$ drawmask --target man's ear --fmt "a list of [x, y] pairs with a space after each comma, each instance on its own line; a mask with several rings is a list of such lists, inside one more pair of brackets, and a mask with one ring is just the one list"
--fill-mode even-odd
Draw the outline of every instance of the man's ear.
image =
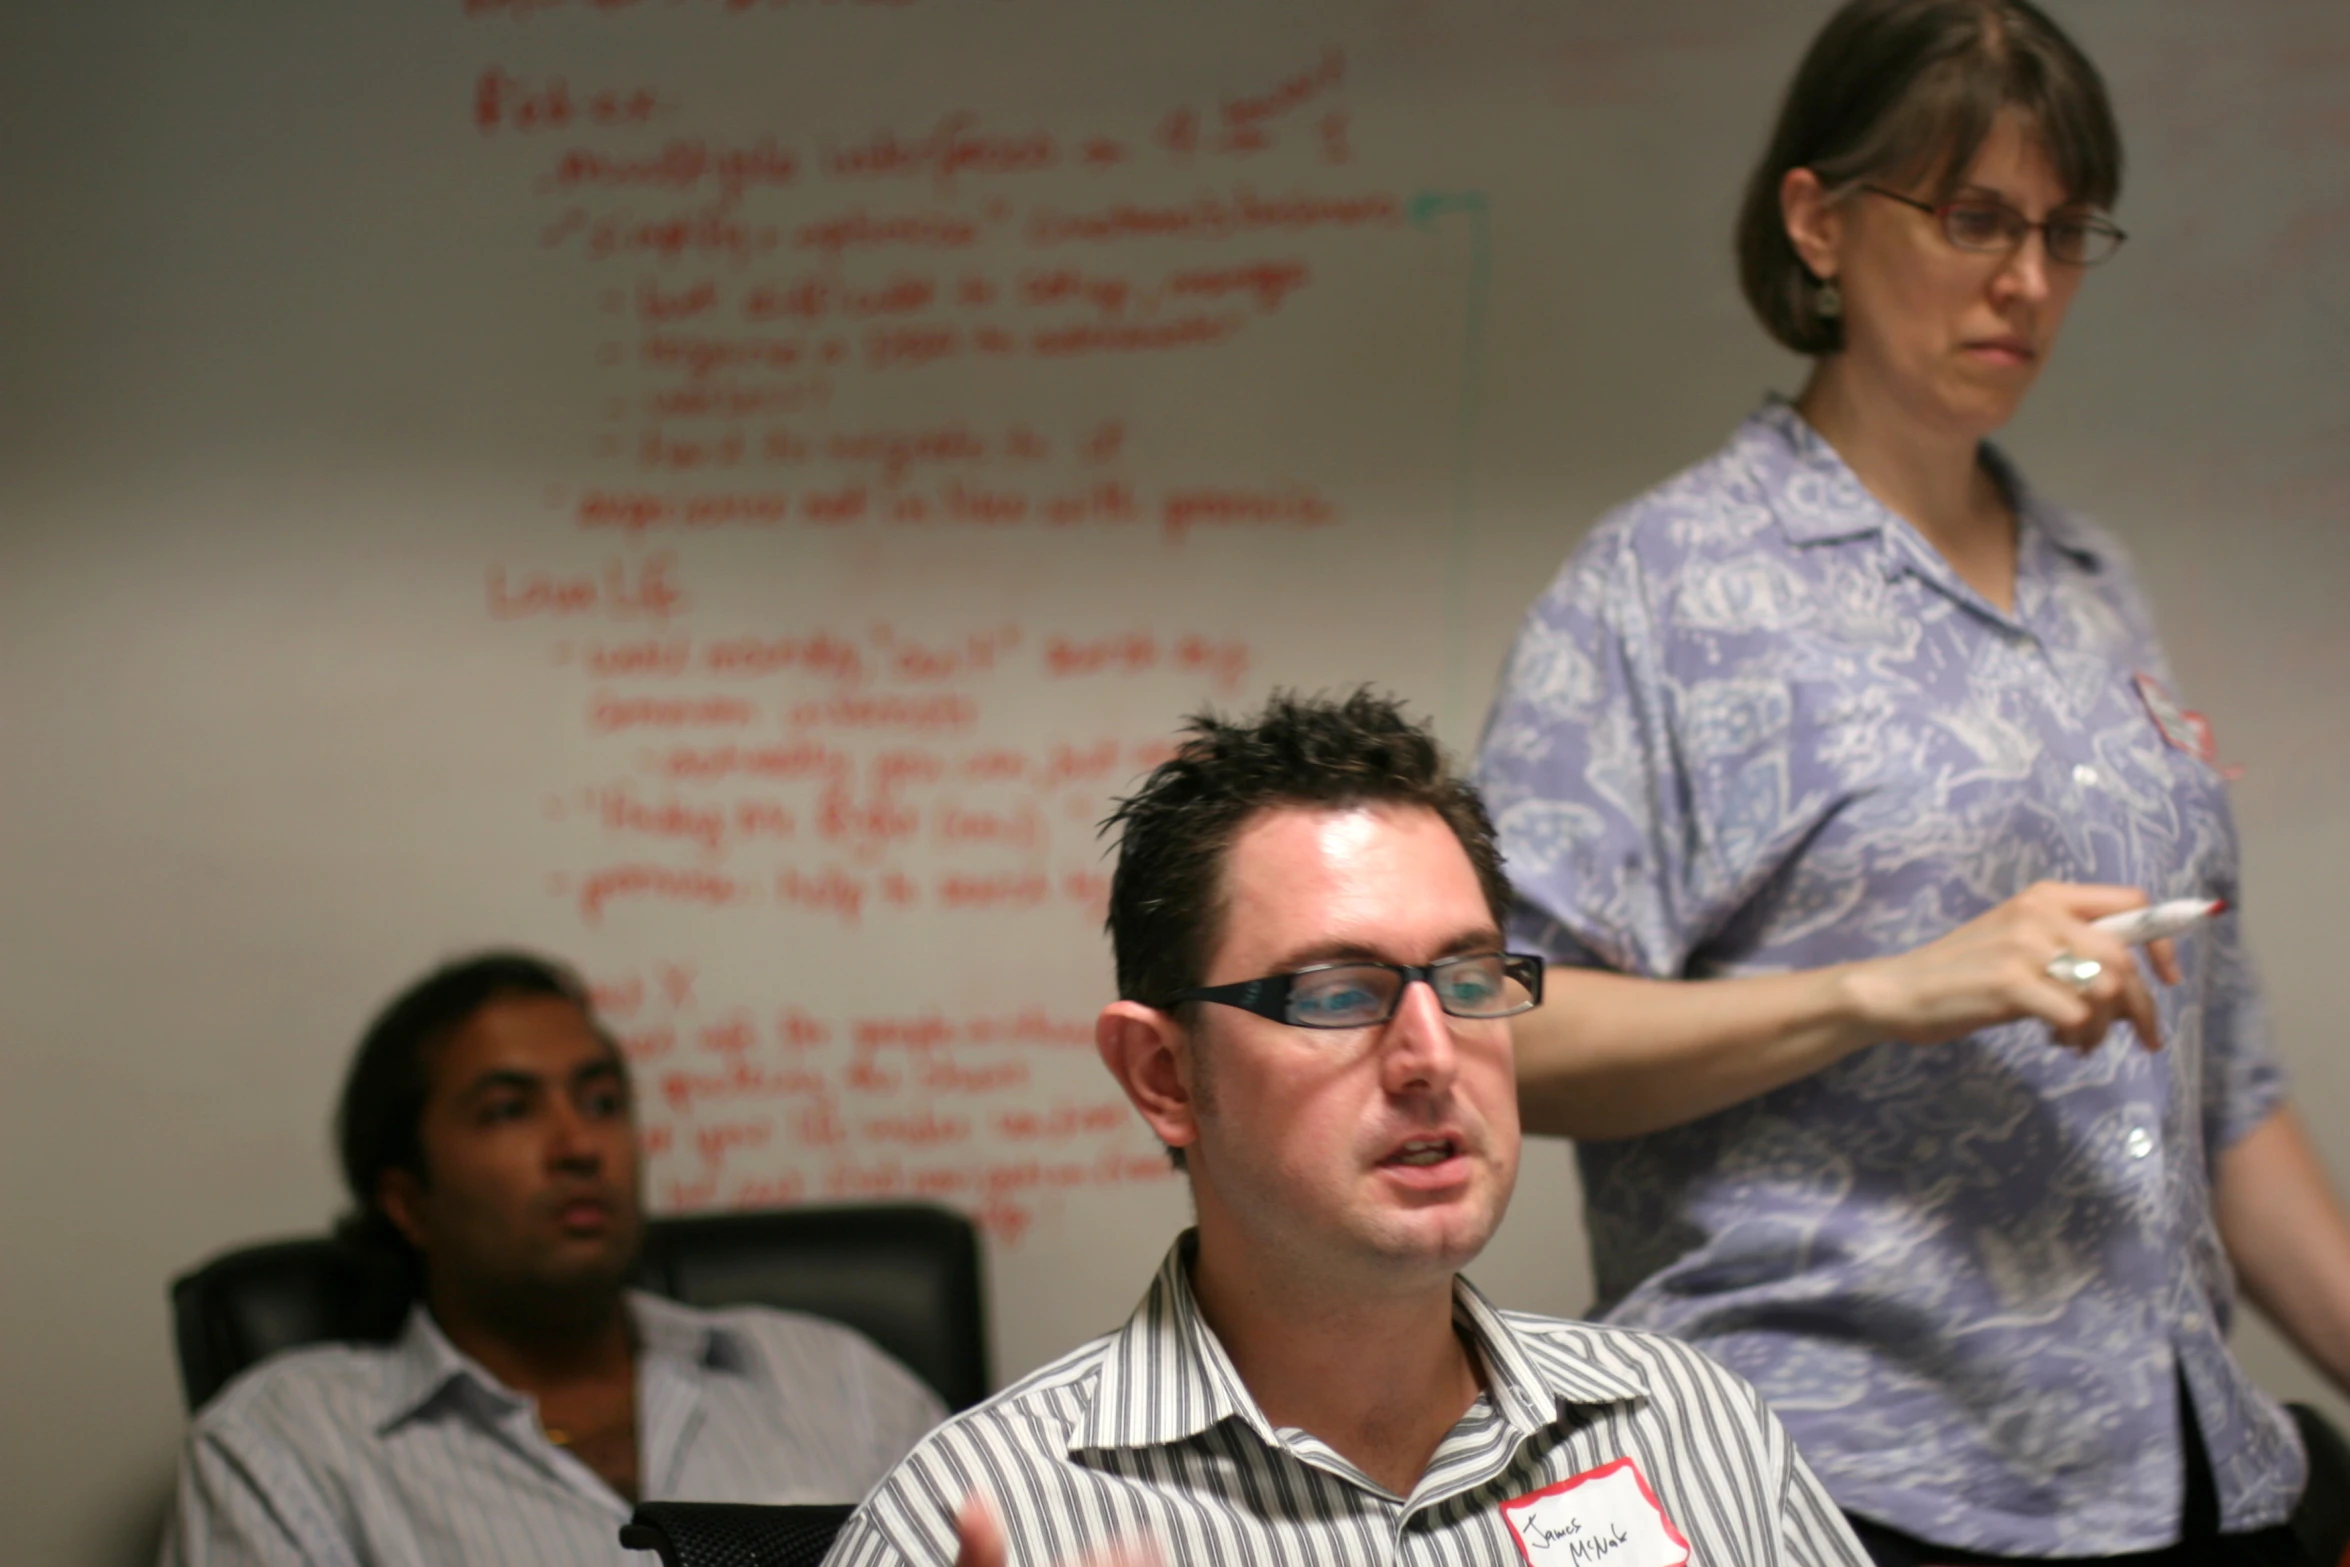
[[1123, 999], [1106, 1006], [1096, 1020], [1096, 1043], [1101, 1059], [1160, 1142], [1171, 1148], [1186, 1148], [1198, 1140], [1194, 1085], [1196, 1081], [1189, 1034], [1170, 1014]]
[[425, 1250], [425, 1229], [421, 1212], [423, 1185], [417, 1173], [392, 1165], [379, 1173], [375, 1191], [376, 1205], [409, 1244], [421, 1252]]
[[1801, 167], [1788, 170], [1781, 181], [1780, 202], [1782, 217], [1790, 242], [1807, 269], [1819, 280], [1832, 281], [1841, 269], [1840, 248], [1844, 217], [1840, 203], [1830, 201], [1826, 190], [1815, 171]]

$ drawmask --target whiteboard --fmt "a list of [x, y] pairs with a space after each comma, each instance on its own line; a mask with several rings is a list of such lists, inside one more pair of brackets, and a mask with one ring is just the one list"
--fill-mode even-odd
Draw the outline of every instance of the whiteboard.
[[[1186, 1203], [1087, 1047], [1109, 981], [1096, 822], [1191, 709], [1366, 681], [1402, 693], [1467, 748], [1517, 616], [1599, 512], [1710, 450], [1763, 392], [1800, 376], [1745, 318], [1728, 265], [1729, 216], [1784, 79], [1825, 6], [1293, 0], [464, 0], [368, 7], [130, 2], [0, 16], [0, 144], [8, 148], [0, 311], [0, 943], [0, 1198], [12, 1262], [0, 1305], [0, 1494], [35, 1561], [141, 1560], [181, 1427], [162, 1294], [169, 1275], [243, 1239], [321, 1227], [339, 1206], [324, 1126], [351, 1044], [372, 1009], [430, 963], [480, 944], [524, 943], [580, 963], [636, 1060], [657, 1209], [927, 1194], [988, 1224], [998, 1375], [1011, 1376], [1123, 1318]], [[2055, 7], [2110, 75], [2131, 153], [2124, 254], [2085, 286], [2057, 361], [2006, 443], [2042, 488], [2114, 525], [2136, 552], [2187, 690], [2240, 775], [2249, 928], [2300, 1094], [2337, 1175], [2350, 1175], [2336, 1034], [2350, 1001], [2329, 918], [2349, 874], [2350, 466], [2350, 15], [2335, 3], [2080, 0]], [[1589, 1289], [1567, 1151], [1541, 1144], [1480, 1280], [1509, 1304], [1570, 1313]], [[2245, 1349], [2272, 1387], [2305, 1394], [2310, 1373], [2254, 1330]]]

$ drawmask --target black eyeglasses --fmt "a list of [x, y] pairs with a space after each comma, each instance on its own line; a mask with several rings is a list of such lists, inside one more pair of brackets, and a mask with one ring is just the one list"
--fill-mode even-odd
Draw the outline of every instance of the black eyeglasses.
[[1883, 187], [1863, 183], [1861, 189], [1935, 216], [1946, 239], [1957, 249], [1981, 253], [2011, 253], [2020, 247], [2027, 233], [2039, 230], [2049, 259], [2069, 265], [2092, 266], [2110, 258], [2126, 239], [2126, 234], [2105, 220], [2091, 217], [2052, 217], [2039, 223], [2029, 220], [2006, 203], [1983, 197], [1964, 198], [1938, 204], [1925, 202]]
[[1523, 954], [1488, 952], [1459, 955], [1420, 966], [1358, 961], [1317, 965], [1293, 972], [1180, 992], [1170, 999], [1170, 1006], [1192, 1001], [1213, 1001], [1298, 1027], [1317, 1029], [1352, 1029], [1382, 1024], [1393, 1017], [1410, 982], [1427, 982], [1445, 1014], [1479, 1020], [1503, 1018], [1531, 1010], [1541, 1002], [1543, 959]]

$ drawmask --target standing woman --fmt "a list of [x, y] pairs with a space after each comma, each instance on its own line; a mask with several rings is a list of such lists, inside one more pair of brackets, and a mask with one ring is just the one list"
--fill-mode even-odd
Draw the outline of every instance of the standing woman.
[[1512, 935], [1550, 958], [1550, 1000], [1517, 1033], [1526, 1126], [1578, 1139], [1602, 1315], [1693, 1340], [1758, 1384], [1883, 1563], [2162, 1555], [2147, 1560], [2290, 1562], [2305, 1459], [2291, 1422], [2233, 1360], [2224, 1340], [2237, 1282], [2336, 1383], [2350, 1389], [2350, 1233], [2290, 1108], [2233, 919], [2221, 917], [2139, 959], [2091, 922], [2152, 899], [2238, 897], [2235, 829], [2198, 724], [2182, 712], [2126, 558], [2108, 534], [2039, 497], [1986, 438], [2009, 419], [2046, 361], [2086, 270], [2114, 253], [2121, 151], [2101, 80], [2074, 44], [2027, 0], [1851, 0], [1811, 45], [1747, 195], [1737, 238], [1743, 288], [1769, 332], [1814, 362], [1798, 399], [1766, 403], [1718, 453], [1607, 517], [1528, 616], [1483, 743], [1482, 777], [1523, 904]]

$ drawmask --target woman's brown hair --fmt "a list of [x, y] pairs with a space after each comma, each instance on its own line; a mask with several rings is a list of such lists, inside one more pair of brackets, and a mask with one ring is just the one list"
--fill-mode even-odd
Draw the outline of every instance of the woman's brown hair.
[[1735, 232], [1741, 286], [1751, 307], [1774, 338], [1799, 354], [1824, 355], [1842, 348], [1841, 320], [1817, 311], [1819, 282], [1802, 262], [1786, 233], [1779, 192], [1789, 170], [1809, 167], [1832, 194], [1867, 178], [1936, 188], [1945, 200], [1959, 184], [2002, 108], [2014, 107], [2025, 115], [2071, 201], [2109, 210], [2120, 192], [2122, 149], [2102, 79], [2081, 50], [2030, 0], [1848, 0], [1814, 38], [1788, 91], [1766, 151], [1748, 183]]

